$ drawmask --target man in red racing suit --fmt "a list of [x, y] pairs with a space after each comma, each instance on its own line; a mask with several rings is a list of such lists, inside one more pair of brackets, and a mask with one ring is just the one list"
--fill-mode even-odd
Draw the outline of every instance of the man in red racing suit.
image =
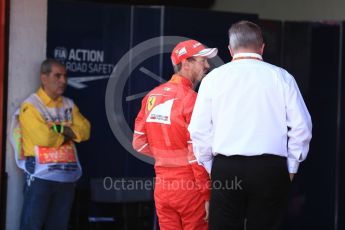
[[175, 72], [170, 81], [157, 87], [147, 94], [142, 103], [141, 109], [135, 121], [135, 128], [133, 140], [133, 147], [140, 153], [148, 155], [155, 159], [155, 169], [156, 177], [154, 197], [160, 228], [162, 230], [207, 230], [208, 208], [210, 192], [210, 183], [209, 176], [204, 167], [198, 164], [192, 151], [192, 145], [187, 128], [189, 124], [197, 94], [193, 89], [193, 85], [200, 81], [210, 67], [206, 59], [213, 57], [217, 54], [217, 48], [206, 48], [200, 43], [194, 40], [188, 40], [178, 44], [172, 52], [171, 57]]

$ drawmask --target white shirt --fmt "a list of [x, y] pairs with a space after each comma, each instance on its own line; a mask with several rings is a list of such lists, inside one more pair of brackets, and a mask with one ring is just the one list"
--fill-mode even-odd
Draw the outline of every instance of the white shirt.
[[233, 61], [213, 70], [203, 80], [200, 86], [196, 102], [188, 130], [189, 130], [193, 144], [194, 153], [199, 163], [205, 166], [206, 170], [210, 172], [213, 158], [217, 153], [228, 156], [235, 155], [252, 156], [267, 153], [287, 157], [288, 169], [290, 173], [296, 173], [300, 162], [306, 158], [309, 148], [312, 127], [311, 118], [296, 83], [294, 79], [286, 70], [263, 61], [260, 55], [252, 53], [241, 53], [234, 56]]

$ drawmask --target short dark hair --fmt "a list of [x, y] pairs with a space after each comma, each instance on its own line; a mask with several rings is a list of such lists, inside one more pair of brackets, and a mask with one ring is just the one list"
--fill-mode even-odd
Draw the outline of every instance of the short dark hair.
[[241, 21], [236, 23], [231, 26], [228, 33], [229, 37], [229, 44], [230, 48], [235, 50], [239, 48], [248, 48], [257, 50], [261, 48], [263, 44], [263, 38], [261, 29], [257, 24], [247, 21]]
[[58, 66], [64, 67], [65, 69], [65, 65], [58, 60], [57, 59], [49, 58], [45, 60], [41, 63], [40, 72], [42, 74], [48, 74], [52, 71], [52, 67], [53, 65]]

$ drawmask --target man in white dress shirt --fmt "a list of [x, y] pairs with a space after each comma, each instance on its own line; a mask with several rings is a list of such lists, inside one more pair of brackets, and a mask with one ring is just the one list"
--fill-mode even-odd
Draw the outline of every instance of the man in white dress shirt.
[[298, 170], [299, 165], [307, 156], [311, 134], [312, 125], [310, 116], [294, 78], [286, 70], [263, 61], [262, 56], [264, 45], [260, 26], [245, 20], [232, 25], [229, 31], [229, 49], [232, 57], [232, 61], [210, 72], [204, 79], [201, 84], [189, 128], [195, 154], [198, 162], [204, 166], [211, 175], [213, 186], [211, 194], [209, 224], [210, 230], [232, 230], [243, 229], [246, 221], [246, 230], [271, 230], [280, 229], [286, 208], [289, 188], [294, 175]]

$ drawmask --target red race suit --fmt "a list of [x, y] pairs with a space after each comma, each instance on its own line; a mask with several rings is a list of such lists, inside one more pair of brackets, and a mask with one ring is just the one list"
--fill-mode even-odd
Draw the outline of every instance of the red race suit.
[[155, 88], [144, 97], [142, 104], [141, 109], [135, 121], [135, 127], [133, 141], [133, 147], [140, 153], [153, 157], [155, 160], [155, 168], [156, 178], [154, 195], [156, 208], [159, 221], [160, 229], [165, 230], [207, 230], [207, 223], [204, 219], [206, 215], [205, 208], [205, 201], [208, 201], [210, 196], [210, 181], [209, 176], [205, 169], [197, 163], [192, 150], [192, 144], [189, 133], [187, 129], [190, 122], [191, 117], [197, 94], [193, 89], [193, 84], [188, 78], [174, 74], [171, 80]]

